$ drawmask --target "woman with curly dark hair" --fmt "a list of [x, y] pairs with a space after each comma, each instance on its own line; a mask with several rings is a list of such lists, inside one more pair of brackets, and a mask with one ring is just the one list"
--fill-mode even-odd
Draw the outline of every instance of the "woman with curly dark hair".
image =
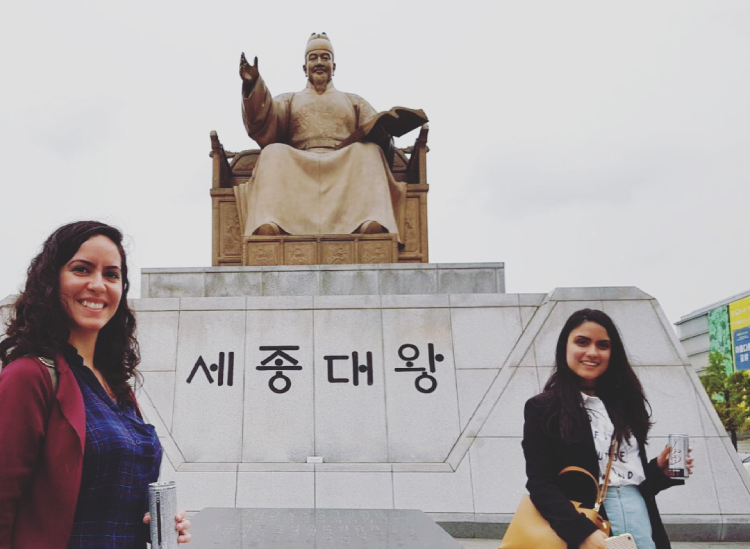
[[[126, 301], [129, 288], [127, 264], [120, 231], [98, 221], [82, 221], [61, 226], [47, 239], [40, 254], [31, 261], [24, 291], [18, 298], [0, 346], [0, 441], [0, 549], [70, 549], [145, 548], [148, 537], [148, 484], [157, 481], [163, 452], [153, 427], [142, 420], [131, 385], [140, 359], [135, 333], [135, 318]], [[181, 511], [175, 519], [181, 542], [190, 541], [189, 522]]]
[[[571, 499], [592, 506], [590, 485], [579, 474], [558, 476], [563, 469], [571, 466], [583, 468], [601, 483], [606, 470], [613, 441], [616, 451], [609, 477], [609, 489], [599, 513], [611, 523], [612, 535], [631, 533], [639, 549], [668, 549], [670, 544], [654, 498], [661, 490], [685, 482], [667, 477], [669, 450], [668, 446], [653, 460], [646, 462], [645, 444], [651, 425], [649, 405], [640, 382], [629, 362], [619, 331], [610, 317], [600, 310], [582, 309], [572, 314], [563, 327], [557, 341], [555, 367], [542, 393], [528, 400], [525, 407], [523, 446], [528, 480], [526, 485], [532, 502], [561, 539], [574, 549], [604, 549], [606, 537], [593, 522], [574, 508]], [[688, 469], [692, 470], [692, 458], [688, 458]]]

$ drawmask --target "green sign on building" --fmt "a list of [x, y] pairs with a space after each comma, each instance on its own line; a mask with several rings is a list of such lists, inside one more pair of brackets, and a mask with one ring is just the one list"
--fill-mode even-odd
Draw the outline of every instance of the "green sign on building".
[[724, 358], [724, 367], [728, 376], [734, 372], [734, 368], [732, 340], [732, 336], [730, 327], [729, 308], [725, 305], [709, 311], [708, 316], [708, 322], [710, 345], [710, 351], [717, 351], [721, 353]]

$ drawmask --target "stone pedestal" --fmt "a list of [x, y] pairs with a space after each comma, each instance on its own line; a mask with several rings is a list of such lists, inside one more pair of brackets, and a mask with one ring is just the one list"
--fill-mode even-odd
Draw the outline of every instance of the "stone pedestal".
[[165, 449], [162, 478], [177, 481], [180, 506], [194, 512], [209, 507], [351, 509], [419, 509], [460, 537], [500, 537], [525, 490], [524, 461], [521, 446], [524, 401], [542, 389], [553, 365], [555, 341], [564, 322], [573, 311], [586, 307], [602, 309], [618, 324], [627, 350], [652, 406], [654, 423], [647, 451], [651, 459], [664, 447], [669, 433], [688, 433], [698, 467], [685, 486], [664, 491], [657, 500], [672, 539], [750, 541], [750, 482], [712, 406], [656, 299], [635, 288], [558, 288], [546, 294], [505, 294], [503, 264], [389, 265], [362, 266], [255, 267], [143, 270], [142, 299], [132, 301], [137, 314], [144, 383], [138, 396], [142, 411], [157, 429]]
[[224, 297], [259, 296], [387, 295], [444, 294], [496, 294], [505, 292], [504, 263], [483, 263], [479, 264], [404, 264], [354, 265], [222, 267], [160, 269], [142, 269], [141, 294], [143, 298]]

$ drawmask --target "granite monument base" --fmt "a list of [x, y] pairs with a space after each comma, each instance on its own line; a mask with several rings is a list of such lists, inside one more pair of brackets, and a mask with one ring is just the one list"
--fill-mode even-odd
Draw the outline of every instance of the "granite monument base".
[[282, 509], [208, 508], [192, 517], [193, 549], [221, 548], [226, 549], [310, 549], [460, 549], [460, 545], [424, 513], [418, 510], [390, 509]]
[[750, 541], [750, 481], [711, 403], [656, 299], [634, 287], [558, 288], [546, 294], [505, 294], [504, 265], [500, 264], [331, 265], [142, 270], [142, 299], [131, 301], [137, 316], [143, 383], [137, 394], [143, 415], [155, 426], [165, 451], [160, 477], [177, 482], [179, 506], [192, 513], [208, 508], [419, 509], [455, 537], [501, 537], [526, 488], [522, 446], [524, 401], [541, 391], [553, 368], [555, 342], [564, 322], [573, 311], [586, 307], [601, 309], [614, 318], [654, 412], [647, 454], [651, 459], [666, 445], [670, 433], [688, 433], [698, 467], [686, 485], [662, 492], [657, 502], [670, 537], [676, 541]]

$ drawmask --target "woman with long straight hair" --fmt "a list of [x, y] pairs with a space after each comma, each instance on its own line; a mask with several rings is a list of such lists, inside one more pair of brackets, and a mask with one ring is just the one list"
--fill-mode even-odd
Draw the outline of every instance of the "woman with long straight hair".
[[[135, 333], [135, 318], [126, 301], [129, 288], [127, 263], [120, 230], [100, 222], [84, 221], [63, 225], [49, 237], [29, 267], [25, 287], [15, 303], [0, 348], [0, 506], [0, 549], [145, 549], [148, 538], [148, 484], [157, 481], [163, 452], [154, 428], [143, 421], [131, 385], [140, 358]], [[175, 534], [182, 543], [190, 540], [189, 522], [181, 511], [175, 518]]]
[[[645, 446], [651, 425], [650, 408], [642, 387], [628, 359], [618, 330], [611, 318], [600, 310], [584, 309], [571, 314], [557, 340], [555, 367], [542, 393], [526, 402], [523, 446], [528, 480], [526, 485], [533, 503], [559, 536], [573, 549], [604, 549], [606, 537], [593, 522], [575, 510], [570, 499], [593, 505], [590, 485], [578, 474], [557, 475], [564, 467], [575, 466], [584, 468], [601, 482], [608, 463], [611, 443], [615, 441], [616, 453], [609, 479], [609, 489], [599, 513], [611, 522], [612, 534], [632, 533], [638, 549], [669, 549], [670, 543], [659, 514], [654, 496], [662, 490], [685, 482], [667, 477], [669, 446], [647, 463]], [[692, 470], [692, 458], [688, 458], [688, 468]]]

